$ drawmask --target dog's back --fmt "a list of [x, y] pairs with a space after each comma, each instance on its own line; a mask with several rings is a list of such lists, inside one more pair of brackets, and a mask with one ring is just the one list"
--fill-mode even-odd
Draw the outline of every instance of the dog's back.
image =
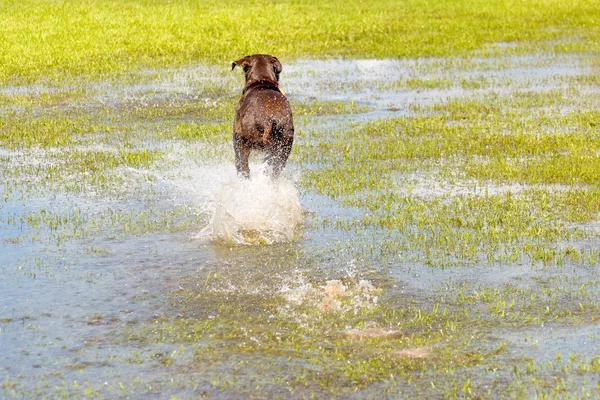
[[277, 88], [267, 85], [261, 85], [250, 88], [243, 96], [236, 111], [236, 122], [240, 125], [235, 130], [239, 139], [245, 140], [253, 148], [258, 148], [262, 149], [276, 143], [293, 135], [293, 126], [291, 109], [288, 100]]

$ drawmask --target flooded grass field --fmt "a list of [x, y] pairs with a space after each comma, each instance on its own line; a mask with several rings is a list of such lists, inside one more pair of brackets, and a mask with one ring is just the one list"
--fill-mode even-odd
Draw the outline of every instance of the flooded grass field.
[[240, 183], [234, 174], [231, 123], [243, 80], [225, 66], [204, 66], [125, 73], [108, 79], [75, 79], [60, 83], [7, 84], [0, 89], [0, 398], [122, 397], [151, 398], [363, 398], [430, 397], [582, 398], [600, 396], [600, 283], [597, 270], [600, 263], [600, 63], [592, 56], [545, 54], [516, 56], [508, 55], [413, 59], [301, 60], [284, 63], [281, 85], [292, 103], [296, 128], [295, 147], [284, 175], [276, 187], [262, 179], [259, 157], [254, 160], [252, 181]]

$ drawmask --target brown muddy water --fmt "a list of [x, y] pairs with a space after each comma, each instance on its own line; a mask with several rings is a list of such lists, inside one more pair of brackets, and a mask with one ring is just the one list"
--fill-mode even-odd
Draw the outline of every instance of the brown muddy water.
[[[104, 81], [0, 88], [3, 116], [30, 110], [34, 119], [49, 113], [86, 116], [108, 125], [126, 119], [127, 131], [98, 128], [81, 142], [62, 146], [0, 147], [0, 315], [0, 398], [263, 398], [532, 397], [582, 397], [598, 395], [600, 329], [595, 310], [578, 320], [545, 319], [546, 308], [571, 303], [574, 310], [598, 301], [597, 265], [553, 265], [514, 263], [479, 263], [441, 268], [372, 251], [396, 233], [369, 228], [344, 229], [343, 222], [361, 218], [367, 211], [319, 194], [303, 184], [305, 170], [319, 167], [297, 156], [304, 146], [327, 141], [330, 132], [347, 130], [373, 120], [401, 117], [424, 107], [470, 96], [509, 95], [515, 90], [544, 91], [565, 89], [570, 78], [593, 74], [585, 57], [536, 56], [491, 59], [391, 60], [305, 60], [285, 64], [281, 84], [296, 109], [335, 101], [341, 110], [295, 115], [296, 147], [283, 179], [275, 186], [263, 178], [259, 159], [254, 159], [252, 181], [240, 183], [235, 176], [229, 137], [206, 140], [188, 140], [160, 135], [178, 122], [231, 124], [234, 114], [191, 111], [173, 116], [165, 111], [183, 101], [204, 104], [206, 110], [219, 109], [219, 101], [234, 101], [242, 87], [240, 77], [215, 67], [142, 72]], [[443, 182], [411, 172], [397, 177], [395, 190], [423, 198], [506, 195], [530, 188], [519, 184], [479, 184], [468, 180]], [[100, 171], [69, 167], [72, 154], [117, 154], [124, 148], [160, 150], [162, 158], [143, 165], [115, 165]], [[472, 315], [484, 314], [512, 296], [524, 298], [555, 297], [540, 308], [531, 304], [529, 317], [502, 324]], [[72, 100], [36, 105], [39, 95], [79, 92]], [[442, 82], [436, 85], [399, 86], [398, 82], [414, 79]], [[465, 88], [452, 82], [483, 80], [488, 83]], [[583, 241], [582, 246], [598, 248], [598, 237]], [[34, 104], [17, 101], [19, 95], [30, 95]], [[471, 328], [460, 324], [471, 317]], [[561, 186], [537, 188], [560, 191]], [[581, 305], [582, 290], [588, 302]]]

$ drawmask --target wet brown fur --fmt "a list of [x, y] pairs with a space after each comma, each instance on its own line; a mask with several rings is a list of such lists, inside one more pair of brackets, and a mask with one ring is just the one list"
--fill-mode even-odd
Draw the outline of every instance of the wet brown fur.
[[292, 147], [294, 132], [291, 109], [288, 100], [279, 87], [278, 81], [282, 66], [277, 58], [269, 55], [259, 54], [242, 58], [232, 63], [232, 71], [237, 65], [244, 69], [245, 75], [245, 85], [236, 112], [233, 131], [233, 139], [236, 169], [239, 176], [249, 178], [250, 174], [248, 159], [251, 150], [260, 150], [266, 152], [265, 160], [271, 168], [271, 177], [277, 178], [285, 166]]

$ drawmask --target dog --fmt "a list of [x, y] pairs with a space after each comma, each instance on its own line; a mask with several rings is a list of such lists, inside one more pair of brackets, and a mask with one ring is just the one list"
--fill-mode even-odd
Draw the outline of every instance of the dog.
[[275, 180], [280, 174], [284, 168], [292, 148], [294, 132], [291, 107], [284, 93], [279, 87], [279, 75], [282, 70], [281, 64], [276, 57], [264, 54], [258, 54], [244, 57], [232, 63], [232, 72], [237, 65], [245, 71], [245, 85], [242, 96], [236, 109], [233, 131], [233, 141], [235, 156], [235, 165], [239, 177], [247, 179], [250, 177], [248, 158], [251, 150], [260, 150], [266, 153], [265, 160], [269, 166], [271, 178]]

